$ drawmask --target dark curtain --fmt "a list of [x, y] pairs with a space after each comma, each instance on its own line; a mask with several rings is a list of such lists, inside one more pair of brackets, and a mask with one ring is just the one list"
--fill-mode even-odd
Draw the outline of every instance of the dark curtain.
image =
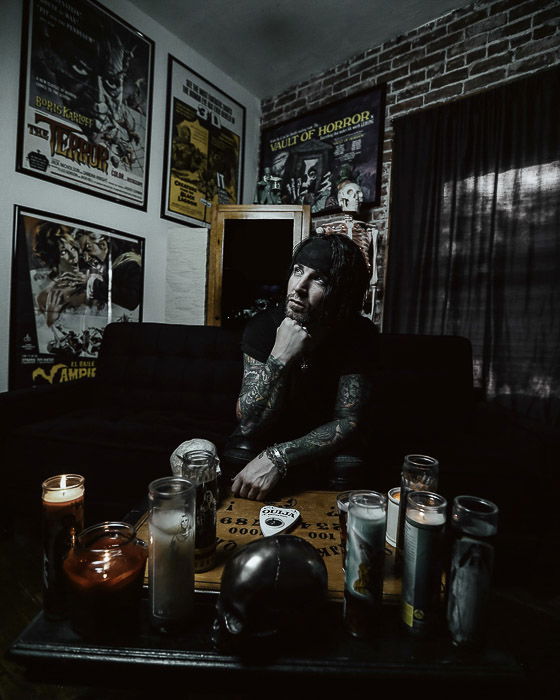
[[489, 398], [554, 429], [560, 426], [560, 67], [443, 106], [406, 116], [395, 121], [390, 229], [383, 331], [395, 333], [448, 334], [467, 336], [473, 344], [475, 382]]

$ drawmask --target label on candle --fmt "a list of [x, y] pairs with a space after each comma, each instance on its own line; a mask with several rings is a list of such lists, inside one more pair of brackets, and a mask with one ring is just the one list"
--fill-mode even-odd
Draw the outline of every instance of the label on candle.
[[408, 509], [404, 530], [404, 554], [402, 584], [402, 619], [407, 626], [415, 631], [422, 631], [433, 622], [434, 612], [438, 605], [441, 587], [441, 562], [445, 517], [444, 513], [412, 511]]

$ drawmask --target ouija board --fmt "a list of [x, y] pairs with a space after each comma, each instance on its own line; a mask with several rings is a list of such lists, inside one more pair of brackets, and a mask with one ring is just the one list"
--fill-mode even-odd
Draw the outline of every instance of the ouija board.
[[[195, 589], [201, 590], [219, 591], [224, 564], [228, 557], [240, 547], [263, 536], [259, 524], [259, 514], [263, 505], [272, 505], [282, 508], [292, 508], [300, 511], [301, 517], [295, 525], [288, 533], [305, 539], [317, 549], [325, 564], [328, 574], [329, 594], [332, 599], [342, 599], [344, 595], [344, 577], [340, 525], [336, 501], [337, 491], [304, 491], [278, 500], [262, 502], [233, 497], [224, 497], [217, 512], [217, 541], [216, 564], [211, 570], [195, 574]], [[386, 601], [398, 600], [401, 589], [401, 582], [395, 571], [395, 549], [386, 543], [384, 575], [384, 597]], [[147, 514], [137, 524], [138, 536], [145, 541], [149, 541]], [[147, 584], [147, 568], [144, 582]]]

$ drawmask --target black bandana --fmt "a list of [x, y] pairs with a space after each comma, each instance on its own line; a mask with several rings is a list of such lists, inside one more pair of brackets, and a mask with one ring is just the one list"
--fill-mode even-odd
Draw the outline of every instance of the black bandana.
[[332, 261], [332, 253], [330, 244], [325, 238], [312, 238], [297, 254], [294, 260], [294, 264], [301, 264], [318, 271], [322, 274], [329, 276], [331, 271]]

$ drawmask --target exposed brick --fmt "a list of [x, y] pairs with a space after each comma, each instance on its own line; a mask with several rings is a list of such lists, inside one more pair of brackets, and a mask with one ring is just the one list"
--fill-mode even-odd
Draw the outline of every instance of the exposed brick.
[[396, 44], [391, 48], [384, 49], [380, 54], [380, 60], [385, 60], [392, 59], [405, 53], [411, 49], [411, 43], [409, 41]]
[[[509, 13], [509, 20], [510, 22], [522, 16], [527, 16], [540, 11], [543, 10], [543, 0], [529, 0], [516, 7], [511, 9]], [[554, 6], [557, 5], [557, 0], [553, 0], [549, 5], [552, 6], [544, 12], [548, 13], [554, 13]], [[558, 9], [556, 6], [556, 16], [558, 13]]]
[[407, 53], [393, 58], [392, 63], [392, 67], [396, 68], [406, 64], [408, 66], [413, 59], [423, 57], [425, 54], [425, 48], [423, 47]]
[[466, 61], [467, 65], [486, 58], [486, 48], [481, 48], [472, 51], [466, 54]]
[[463, 87], [461, 83], [456, 84], [447, 86], [438, 90], [432, 91], [426, 94], [424, 100], [426, 104], [432, 102], [454, 97], [462, 93]]
[[431, 82], [430, 89], [436, 89], [453, 83], [462, 81], [468, 78], [469, 74], [469, 70], [467, 68], [463, 68], [458, 70], [450, 72], [445, 73], [441, 76], [434, 78]]
[[446, 35], [444, 38], [437, 41], [431, 43], [430, 47], [432, 51], [436, 51], [455, 45], [463, 40], [464, 36], [463, 32], [461, 31]]
[[426, 76], [426, 71], [422, 70], [410, 74], [405, 77], [398, 80], [393, 81], [392, 85], [392, 89], [395, 93], [411, 85], [416, 84], [421, 81], [425, 80]]
[[398, 102], [395, 106], [393, 110], [391, 110], [391, 115], [393, 117], [402, 113], [418, 109], [419, 109], [424, 105], [423, 97], [416, 97], [416, 98], [401, 102]]
[[464, 82], [464, 90], [465, 94], [475, 91], [502, 80], [506, 77], [506, 68], [501, 68], [490, 73], [486, 73], [476, 78]]
[[528, 42], [514, 51], [514, 58], [515, 60], [527, 57], [535, 53], [540, 53], [555, 48], [560, 49], [560, 43], [557, 36], [553, 36], [542, 39], [537, 42]]
[[512, 62], [508, 68], [508, 76], [520, 75], [560, 62], [560, 50], [543, 53], [539, 53], [522, 61]]
[[449, 23], [448, 28], [450, 32], [459, 30], [469, 26], [476, 22], [483, 20], [487, 17], [487, 7], [476, 12], [473, 12]]
[[354, 63], [350, 66], [348, 71], [349, 75], [354, 75], [374, 68], [378, 66], [379, 62], [379, 56], [373, 56], [371, 57]]
[[470, 75], [473, 76], [481, 73], [485, 73], [495, 68], [502, 66], [509, 61], [509, 56], [505, 55], [499, 55], [488, 59], [472, 63], [470, 66]]
[[512, 24], [506, 24], [500, 29], [494, 33], [494, 37], [496, 38], [513, 36], [514, 35], [529, 31], [531, 27], [531, 19], [524, 19], [519, 21]]
[[382, 72], [378, 73], [378, 76], [381, 81], [389, 83], [395, 80], [408, 74], [408, 66], [403, 66], [401, 68], [389, 71], [385, 73]]
[[448, 48], [447, 53], [448, 59], [467, 52], [475, 48], [485, 47], [487, 43], [487, 39], [486, 35], [480, 35], [465, 41], [457, 42]]
[[465, 29], [465, 35], [467, 39], [491, 31], [496, 28], [504, 25], [506, 21], [506, 15], [494, 15], [480, 22], [475, 23]]
[[560, 3], [556, 0], [553, 1], [550, 8], [541, 12], [533, 16], [533, 25], [536, 26], [536, 25], [551, 22], [557, 26], [560, 19]]
[[411, 72], [419, 69], [438, 64], [444, 61], [445, 57], [445, 51], [442, 50], [435, 53], [431, 53], [422, 58], [415, 60], [410, 64], [410, 68]]
[[496, 2], [492, 4], [489, 8], [489, 14], [491, 15], [499, 13], [505, 11], [522, 4], [526, 0], [503, 0], [500, 2]]
[[497, 54], [501, 54], [506, 52], [509, 48], [509, 44], [507, 40], [503, 40], [490, 43], [487, 47], [487, 54], [489, 57]]
[[[542, 38], [550, 36], [554, 34], [558, 31], [558, 28], [552, 24], [546, 24], [538, 26], [534, 29], [532, 37], [534, 40], [538, 40]], [[558, 40], [560, 43], [560, 38]]]
[[407, 88], [400, 91], [397, 95], [397, 99], [399, 102], [425, 93], [429, 87], [429, 81], [424, 81], [424, 82], [412, 85]]
[[[466, 61], [466, 57], [463, 55], [448, 61], [446, 67], [449, 72], [453, 71], [463, 67]], [[434, 66], [430, 71], [430, 68], [427, 72], [428, 77], [433, 77], [442, 73], [443, 65], [442, 63], [441, 68], [438, 66]]]

